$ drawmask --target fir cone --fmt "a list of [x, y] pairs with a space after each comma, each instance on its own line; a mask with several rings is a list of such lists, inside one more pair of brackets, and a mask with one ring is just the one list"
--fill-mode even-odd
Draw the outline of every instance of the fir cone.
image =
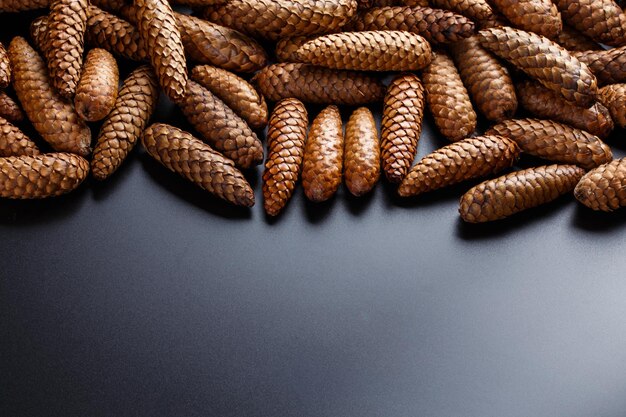
[[613, 46], [620, 46], [626, 42], [626, 17], [619, 6], [612, 0], [553, 0], [560, 11], [564, 21], [573, 27], [597, 42]]
[[[564, 24], [562, 30], [558, 36], [552, 39], [558, 44], [569, 51], [579, 51], [602, 50], [601, 46], [580, 32], [566, 24]], [[576, 54], [572, 54], [575, 56], [580, 59]]]
[[148, 52], [141, 41], [138, 30], [130, 23], [98, 8], [94, 6], [88, 6], [88, 14], [86, 38], [88, 44], [104, 49], [120, 57], [136, 61], [148, 61]]
[[103, 49], [96, 48], [89, 51], [76, 92], [74, 102], [77, 113], [86, 121], [98, 121], [104, 119], [112, 109], [114, 105], [118, 94], [119, 82], [119, 73], [116, 60], [110, 53]]
[[626, 46], [605, 50], [594, 50], [577, 52], [573, 52], [573, 55], [582, 62], [585, 63], [597, 78], [600, 85], [614, 84], [626, 81]]
[[278, 62], [297, 62], [296, 52], [299, 48], [307, 42], [315, 38], [306, 36], [305, 36], [298, 36], [294, 37], [284, 38], [277, 42], [275, 50], [275, 55]]
[[425, 157], [415, 165], [404, 179], [398, 189], [398, 194], [402, 197], [416, 196], [420, 194], [452, 185], [460, 182], [493, 174], [501, 171], [512, 166], [519, 155], [519, 147], [511, 140], [498, 136], [481, 136], [483, 137], [469, 138], [453, 143], [435, 151]]
[[264, 207], [267, 214], [274, 217], [279, 214], [290, 199], [296, 186], [301, 171], [308, 126], [308, 117], [306, 109], [303, 103], [296, 99], [284, 99], [277, 103], [271, 116], [267, 135], [268, 153], [263, 176], [263, 185]]
[[233, 204], [246, 207], [254, 206], [254, 193], [247, 181], [231, 160], [216, 152], [208, 145], [197, 139], [190, 134], [172, 126], [157, 123], [146, 128], [142, 135], [142, 143], [148, 154], [171, 171], [176, 173], [216, 196]]
[[515, 0], [492, 0], [495, 7], [515, 26], [526, 31], [531, 32], [553, 39], [558, 36], [561, 31], [563, 26], [560, 13], [557, 8], [551, 0], [527, 0], [523, 1]]
[[50, 0], [0, 0], [0, 13], [4, 12], [11, 13], [47, 8], [50, 4]]
[[430, 4], [434, 7], [449, 10], [467, 17], [474, 21], [483, 21], [492, 17], [493, 11], [487, 1], [483, 0], [430, 0]]
[[4, 118], [10, 122], [15, 123], [21, 122], [24, 118], [23, 112], [17, 103], [9, 96], [4, 92], [0, 90], [0, 117]]
[[580, 179], [585, 173], [583, 169], [574, 165], [552, 165], [532, 168], [511, 173], [495, 179], [484, 182], [471, 189], [461, 198], [459, 211], [462, 219], [466, 222], [473, 223], [480, 223], [502, 219], [517, 213], [552, 201], [563, 195], [572, 191]]
[[376, 125], [374, 118], [370, 110], [365, 107], [361, 107], [354, 111], [350, 117], [346, 126], [346, 130], [344, 152], [344, 176], [346, 185], [348, 189], [353, 195], [358, 197], [366, 194], [370, 192], [378, 181], [380, 174], [380, 147]]
[[0, 45], [0, 88], [6, 88], [10, 84], [11, 80], [11, 70], [9, 58], [7, 52], [1, 42]]
[[598, 100], [610, 111], [612, 120], [619, 126], [626, 129], [626, 84], [613, 84], [604, 87], [599, 90]]
[[574, 193], [577, 200], [586, 206], [594, 210], [609, 212], [617, 209], [626, 206], [626, 158], [622, 158], [601, 166], [591, 171], [584, 175], [575, 188]]
[[5, 119], [0, 116], [0, 157], [27, 155], [37, 155], [41, 153], [35, 143], [31, 140], [18, 128]]

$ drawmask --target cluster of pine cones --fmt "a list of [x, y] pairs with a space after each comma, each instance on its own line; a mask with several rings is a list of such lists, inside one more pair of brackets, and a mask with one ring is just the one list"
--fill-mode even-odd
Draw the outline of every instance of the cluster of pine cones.
[[[626, 205], [626, 159], [613, 160], [611, 149], [603, 141], [616, 126], [626, 128], [626, 15], [614, 0], [170, 0], [193, 14], [177, 13], [167, 0], [0, 0], [0, 14], [49, 8], [30, 24], [30, 40], [15, 36], [6, 49], [0, 44], [0, 89], [11, 85], [17, 100], [0, 90], [0, 197], [21, 199], [57, 196], [76, 189], [90, 173], [103, 181], [116, 171], [140, 138], [149, 156], [230, 204], [252, 207], [255, 195], [241, 171], [265, 162], [263, 189], [265, 211], [273, 217], [282, 211], [300, 179], [307, 198], [318, 203], [331, 198], [343, 181], [356, 197], [370, 192], [382, 174], [398, 187], [399, 196], [410, 197], [471, 179], [490, 177], [513, 166], [521, 152], [550, 161], [549, 165], [514, 171], [472, 187], [460, 200], [460, 215], [466, 222], [489, 222], [553, 200], [572, 191], [580, 202], [595, 210], [610, 211]], [[192, 134], [162, 123], [149, 124], [161, 91], [179, 107], [196, 132]], [[430, 112], [440, 134], [452, 142], [414, 163], [426, 107]], [[27, 119], [53, 152], [45, 153], [15, 125]], [[120, 85], [117, 58], [142, 63]], [[368, 105], [383, 102], [380, 136]], [[327, 105], [310, 124], [306, 103]], [[483, 135], [476, 134], [478, 114], [493, 124]], [[343, 130], [340, 105], [356, 106]], [[93, 145], [89, 122], [103, 121]], [[519, 106], [537, 118], [515, 119]], [[257, 134], [267, 128], [267, 156]], [[395, 73], [387, 86], [382, 81], [388, 72]], [[267, 45], [272, 46], [276, 63], [271, 63]], [[270, 115], [266, 100], [274, 104]]]

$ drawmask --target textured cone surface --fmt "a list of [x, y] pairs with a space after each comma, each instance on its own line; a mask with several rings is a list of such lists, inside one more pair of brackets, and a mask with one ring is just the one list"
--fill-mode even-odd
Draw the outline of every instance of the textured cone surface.
[[609, 110], [612, 120], [618, 125], [623, 128], [626, 128], [626, 84], [614, 84], [601, 88], [599, 91], [599, 101]]
[[296, 99], [284, 99], [277, 103], [271, 116], [267, 135], [268, 149], [268, 155], [263, 176], [263, 185], [264, 207], [267, 214], [274, 217], [279, 214], [290, 199], [296, 186], [301, 171], [308, 126], [308, 117], [306, 109], [303, 103]]
[[462, 80], [469, 92], [477, 108], [488, 120], [499, 121], [511, 118], [515, 114], [518, 104], [514, 85], [506, 67], [488, 51], [483, 48], [476, 37], [472, 37], [451, 45], [451, 52]]
[[50, 4], [50, 0], [0, 0], [0, 12], [18, 12], [32, 10], [47, 8]]
[[422, 69], [430, 63], [431, 57], [431, 49], [429, 43], [419, 35], [404, 31], [365, 31], [363, 32], [346, 32], [321, 36], [302, 45], [296, 53], [299, 61], [329, 68], [338, 69], [373, 71], [405, 71]]
[[418, 143], [421, 133], [425, 102], [425, 92], [421, 80], [414, 74], [404, 74], [396, 77], [389, 85], [384, 102], [381, 129], [382, 167], [387, 179], [391, 182], [398, 183], [406, 176], [416, 155]]
[[130, 2], [130, 0], [90, 0], [90, 4], [108, 12], [115, 13], [119, 12], [123, 7], [127, 5], [127, 2]]
[[187, 93], [178, 104], [188, 120], [202, 136], [204, 140], [217, 150], [234, 161], [236, 165], [242, 168], [249, 168], [262, 162], [263, 158], [263, 148], [261, 142], [243, 119], [236, 115], [234, 111], [212, 93], [194, 81], [188, 81]]
[[268, 117], [268, 111], [266, 103], [263, 97], [246, 81], [231, 72], [221, 69], [205, 65], [195, 67], [192, 71], [192, 79], [210, 91], [220, 99], [236, 113], [244, 119], [252, 128], [257, 129], [263, 128], [267, 125]]
[[119, 80], [119, 73], [116, 60], [110, 53], [103, 49], [97, 48], [89, 51], [85, 63], [77, 89], [74, 101], [76, 110], [81, 117], [87, 121], [98, 121], [103, 119], [109, 114], [115, 103], [118, 94]]
[[546, 87], [559, 93], [566, 99], [584, 107], [589, 107], [595, 102], [597, 94], [597, 83], [596, 79], [587, 66], [579, 61], [566, 50], [548, 39], [535, 34], [507, 27], [481, 30], [478, 35], [482, 45], [540, 82]]
[[462, 219], [470, 223], [480, 223], [502, 219], [519, 212], [551, 202], [559, 197], [572, 191], [585, 172], [582, 168], [574, 165], [549, 165], [514, 172], [498, 178], [484, 182], [471, 189], [461, 198], [459, 211]]
[[495, 7], [515, 26], [526, 31], [533, 32], [551, 39], [555, 38], [562, 30], [563, 25], [560, 14], [557, 8], [551, 0], [527, 0], [523, 1], [515, 0], [492, 0]]
[[158, 96], [158, 82], [151, 67], [147, 66], [142, 66], [133, 71], [124, 82], [120, 90], [113, 108], [103, 123], [98, 136], [91, 163], [93, 177], [99, 180], [103, 180], [107, 178], [117, 170], [135, 145], [156, 107]]
[[51, 153], [47, 154], [14, 156], [0, 158], [0, 197], [14, 199], [34, 199], [58, 196], [74, 190], [82, 183], [89, 173], [89, 163], [83, 158], [77, 155], [68, 153]]
[[30, 27], [30, 36], [34, 46], [37, 50], [42, 51], [45, 46], [46, 35], [48, 28], [48, 15], [44, 15], [37, 18], [32, 21]]
[[596, 41], [607, 45], [618, 46], [626, 42], [626, 17], [619, 6], [612, 0], [553, 0], [560, 11], [563, 19], [565, 22]]
[[417, 7], [415, 6], [427, 7], [430, 5], [428, 0], [372, 0], [372, 7], [383, 7], [396, 6], [400, 6]]
[[27, 116], [42, 138], [56, 150], [62, 152], [70, 152], [85, 156], [89, 154], [90, 150], [91, 133], [89, 128], [76, 112], [72, 104], [62, 99], [51, 85], [44, 62], [34, 49], [22, 37], [15, 37], [12, 41], [8, 50], [13, 70], [13, 85], [18, 98]]
[[338, 108], [332, 105], [324, 109], [314, 120], [311, 126], [305, 148], [302, 176], [302, 183], [306, 197], [313, 202], [324, 202], [333, 196], [341, 184], [342, 174], [343, 150], [344, 146], [342, 120]]
[[207, 20], [242, 31], [253, 36], [275, 40], [286, 37], [327, 33], [337, 30], [351, 20], [357, 11], [357, 0], [231, 0], [222, 6], [212, 6], [205, 9], [204, 16]]
[[451, 58], [442, 52], [437, 52], [431, 63], [423, 72], [423, 79], [426, 92], [426, 101], [434, 118], [435, 123], [441, 134], [451, 141], [456, 141], [466, 138], [476, 130], [477, 117], [472, 105], [469, 95]]
[[574, 52], [573, 55], [588, 66], [597, 78], [599, 83], [602, 85], [619, 83], [626, 81], [626, 46], [614, 48], [609, 50], [605, 50], [578, 52]]
[[86, 35], [87, 43], [93, 46], [102, 48], [118, 56], [135, 61], [148, 61], [148, 52], [141, 40], [138, 30], [130, 23], [98, 8], [94, 6], [89, 6], [88, 11], [87, 30]]
[[475, 21], [482, 21], [488, 19], [493, 15], [493, 11], [490, 5], [484, 0], [430, 0], [430, 4], [434, 7], [453, 11], [469, 18]]
[[376, 125], [374, 118], [370, 110], [364, 107], [361, 107], [353, 112], [346, 126], [346, 130], [344, 152], [344, 175], [346, 186], [351, 193], [356, 196], [361, 196], [371, 191], [379, 179], [380, 173], [380, 147]]
[[73, 98], [80, 78], [83, 60], [84, 38], [86, 28], [88, 0], [52, 0], [47, 23], [47, 28], [42, 49], [48, 64], [48, 70], [53, 84], [62, 97], [69, 99]]
[[215, 151], [208, 145], [197, 139], [190, 134], [172, 126], [161, 124], [153, 124], [142, 133], [142, 145], [152, 157], [171, 171], [177, 173], [192, 182], [216, 196], [236, 205], [250, 207], [254, 205], [254, 195], [250, 186], [241, 172], [235, 167], [233, 162]]
[[0, 116], [0, 157], [27, 155], [38, 155], [40, 152], [35, 143], [31, 140], [18, 128], [5, 119]]
[[578, 51], [599, 50], [603, 48], [585, 35], [568, 25], [564, 24], [562, 30], [558, 36], [554, 38], [554, 41], [569, 51]]
[[611, 149], [596, 136], [560, 123], [548, 120], [530, 119], [522, 119], [518, 120], [508, 120], [494, 126], [485, 133], [489, 135], [500, 135], [508, 138], [516, 142], [523, 152], [551, 161], [568, 164], [575, 164], [586, 169], [591, 169], [613, 160]]
[[348, 105], [362, 105], [382, 100], [386, 89], [379, 78], [355, 72], [326, 69], [305, 64], [289, 63], [282, 63], [267, 66], [255, 75], [253, 82], [266, 99], [273, 101], [278, 101], [284, 98], [297, 98], [306, 103]]
[[360, 31], [393, 30], [409, 31], [421, 35], [428, 41], [434, 43], [446, 43], [455, 42], [473, 35], [475, 31], [475, 26], [473, 22], [465, 17], [446, 10], [434, 9], [426, 7], [381, 7], [362, 11], [350, 25], [350, 29]]
[[11, 68], [9, 58], [7, 52], [1, 42], [0, 45], [0, 88], [6, 88], [10, 84], [11, 78]]
[[17, 103], [9, 96], [4, 92], [0, 91], [0, 117], [1, 117], [13, 123], [21, 122], [24, 118], [23, 112]]
[[516, 90], [519, 102], [522, 107], [536, 116], [545, 119], [552, 119], [586, 131], [602, 138], [608, 137], [613, 130], [614, 124], [608, 109], [598, 102], [589, 108], [580, 107], [566, 100], [559, 94], [542, 86], [536, 82], [526, 81], [516, 85]]
[[220, 5], [224, 4], [228, 2], [228, 0], [170, 0], [171, 3], [191, 7], [200, 7]]
[[399, 195], [403, 197], [414, 196], [458, 183], [464, 181], [485, 176], [496, 173], [512, 166], [519, 154], [519, 147], [511, 140], [498, 136], [481, 136], [483, 137], [470, 138], [448, 145], [428, 155], [415, 165], [402, 182], [398, 190]]
[[576, 187], [574, 193], [577, 200], [586, 206], [594, 210], [610, 212], [626, 205], [626, 158], [622, 158], [601, 166], [591, 171], [584, 175]]
[[277, 61], [282, 62], [293, 62], [297, 61], [296, 53], [299, 48], [307, 42], [313, 39], [313, 37], [305, 36], [298, 36], [296, 37], [292, 37], [281, 39], [276, 45], [275, 54]]

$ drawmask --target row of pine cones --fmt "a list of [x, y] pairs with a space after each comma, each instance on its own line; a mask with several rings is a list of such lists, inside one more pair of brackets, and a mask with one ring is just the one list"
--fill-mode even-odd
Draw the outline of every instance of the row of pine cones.
[[[6, 49], [0, 44], [0, 88], [12, 87], [13, 93], [0, 92], [0, 197], [21, 199], [57, 196], [76, 189], [89, 174], [103, 181], [116, 171], [140, 138], [149, 156], [230, 204], [252, 207], [255, 195], [241, 171], [264, 162], [263, 189], [265, 211], [273, 217], [282, 211], [300, 179], [307, 198], [318, 203], [332, 197], [342, 182], [356, 197], [370, 192], [382, 174], [398, 187], [399, 196], [410, 197], [471, 179], [490, 177], [513, 166], [521, 152], [555, 163], [509, 173], [474, 186], [460, 200], [460, 215], [467, 222], [493, 221], [553, 200], [573, 191], [576, 198], [591, 209], [610, 211], [626, 205], [626, 159], [613, 161], [611, 149], [603, 141], [616, 126], [626, 128], [626, 14], [614, 0], [174, 0], [177, 5], [193, 10], [193, 15], [175, 12], [165, 0], [0, 0], [0, 13], [49, 8], [49, 12], [31, 22], [30, 41], [16, 35]], [[161, 91], [178, 106], [195, 130], [194, 135], [163, 123], [149, 124]], [[452, 142], [414, 163], [426, 108], [430, 110], [439, 133]], [[45, 153], [16, 126], [27, 119], [53, 152]], [[117, 59], [143, 62], [120, 84]], [[368, 105], [384, 103], [380, 134]], [[328, 105], [310, 123], [305, 103]], [[478, 114], [493, 124], [482, 136], [476, 133]], [[356, 106], [344, 129], [339, 105]], [[92, 150], [92, 133], [88, 123], [103, 121]], [[267, 156], [257, 134], [267, 128]], [[519, 106], [536, 118], [515, 119]], [[270, 63], [266, 45], [272, 45], [277, 63]], [[382, 83], [385, 72], [395, 73], [387, 86]], [[275, 104], [270, 115], [265, 100]]]

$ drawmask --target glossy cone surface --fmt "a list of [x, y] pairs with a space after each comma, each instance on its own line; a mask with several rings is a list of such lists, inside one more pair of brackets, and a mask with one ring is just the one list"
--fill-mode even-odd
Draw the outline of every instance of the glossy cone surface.
[[250, 207], [254, 205], [254, 194], [246, 179], [231, 160], [216, 152], [209, 146], [190, 134], [172, 126], [164, 124], [153, 124], [142, 133], [142, 145], [152, 157], [171, 171], [180, 175], [216, 196], [236, 205]]
[[9, 96], [4, 92], [0, 90], [0, 117], [4, 118], [9, 121], [13, 123], [20, 122], [24, 119], [24, 115], [21, 109], [17, 103]]
[[40, 152], [35, 143], [31, 140], [18, 128], [5, 119], [0, 116], [0, 157], [27, 155], [38, 155]]
[[132, 60], [139, 61], [148, 61], [148, 52], [140, 38], [139, 32], [132, 24], [94, 6], [88, 6], [88, 14], [86, 40], [90, 45], [102, 48], [118, 56]]
[[478, 223], [498, 220], [519, 212], [550, 202], [567, 193], [571, 192], [585, 172], [582, 168], [572, 165], [550, 165], [522, 170], [482, 183], [468, 191], [461, 199], [459, 212], [463, 220], [470, 223]]
[[587, 173], [580, 181], [577, 185], [574, 192], [576, 199], [586, 206], [594, 210], [610, 212], [619, 208], [626, 206], [626, 157], [601, 166]]
[[600, 89], [599, 94], [599, 100], [604, 106], [608, 108], [614, 122], [622, 128], [626, 128], [626, 84], [614, 84], [612, 85], [606, 86]]
[[1, 42], [0, 45], [0, 88], [6, 88], [10, 84], [11, 78], [11, 70], [9, 58], [7, 52]]
[[557, 8], [551, 0], [526, 0], [522, 1], [516, 0], [491, 0], [497, 9], [514, 25], [519, 28], [552, 39], [558, 36], [561, 31], [563, 26], [560, 13]]
[[344, 175], [346, 186], [351, 193], [356, 196], [361, 196], [371, 191], [378, 181], [380, 174], [380, 145], [375, 120], [370, 110], [364, 107], [361, 107], [353, 112], [348, 121], [346, 128], [344, 152]]
[[626, 17], [623, 13], [621, 8], [612, 0], [554, 0], [562, 15], [563, 20], [575, 28], [598, 42], [614, 46], [618, 46], [626, 42]]
[[579, 60], [587, 65], [597, 78], [600, 84], [613, 84], [626, 81], [626, 46], [606, 50], [575, 52], [572, 54]]
[[268, 154], [263, 175], [263, 185], [264, 207], [267, 214], [274, 217], [279, 214], [290, 199], [296, 186], [301, 171], [308, 126], [308, 117], [306, 109], [303, 103], [296, 99], [284, 99], [277, 103], [271, 116], [267, 136]]
[[109, 114], [115, 103], [118, 94], [119, 82], [119, 73], [116, 60], [110, 53], [103, 49], [97, 48], [90, 50], [86, 58], [85, 63], [77, 89], [74, 101], [77, 113], [85, 120], [90, 121], [98, 121], [103, 119]]

